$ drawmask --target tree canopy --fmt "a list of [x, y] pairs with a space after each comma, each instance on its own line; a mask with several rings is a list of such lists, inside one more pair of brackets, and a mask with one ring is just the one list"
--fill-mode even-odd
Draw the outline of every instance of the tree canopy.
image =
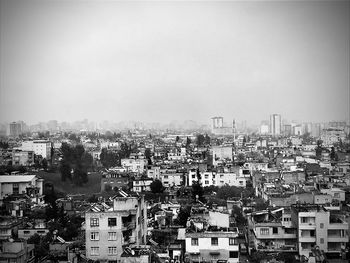
[[161, 181], [157, 179], [153, 181], [150, 185], [150, 186], [152, 193], [162, 193], [164, 191], [164, 187]]
[[66, 143], [62, 143], [61, 150], [63, 157], [61, 161], [61, 165], [60, 169], [62, 182], [63, 180], [64, 182], [67, 178], [72, 180], [74, 184], [80, 186], [88, 181], [87, 171], [92, 165], [92, 157], [89, 153], [85, 152], [84, 147], [81, 145], [71, 146]]

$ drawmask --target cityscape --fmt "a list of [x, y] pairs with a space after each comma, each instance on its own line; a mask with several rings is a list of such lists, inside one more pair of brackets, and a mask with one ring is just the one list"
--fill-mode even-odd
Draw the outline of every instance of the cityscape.
[[0, 263], [346, 263], [350, 260], [350, 1], [148, 1], [0, 0]]

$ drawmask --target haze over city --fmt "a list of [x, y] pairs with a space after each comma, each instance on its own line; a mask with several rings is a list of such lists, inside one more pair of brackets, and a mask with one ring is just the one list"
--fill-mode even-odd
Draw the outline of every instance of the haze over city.
[[249, 2], [229, 1], [190, 2], [170, 1], [161, 2], [93, 1], [1, 1], [0, 26], [0, 74], [0, 122], [23, 120], [31, 123], [44, 120], [74, 121], [79, 119], [120, 121], [129, 120], [152, 122], [165, 122], [190, 119], [208, 123], [212, 116], [222, 115], [229, 119], [236, 118], [258, 123], [273, 113], [280, 113], [283, 118], [312, 121], [349, 120], [349, 53], [350, 42], [349, 1], [268, 1]]

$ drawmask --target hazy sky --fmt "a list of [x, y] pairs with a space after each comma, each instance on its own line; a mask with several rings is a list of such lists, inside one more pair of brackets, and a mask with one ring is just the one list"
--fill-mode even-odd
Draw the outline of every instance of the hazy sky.
[[71, 121], [80, 119], [120, 121], [124, 120], [161, 121], [192, 119], [202, 122], [209, 121], [210, 117], [217, 116], [255, 122], [265, 119], [272, 113], [280, 113], [282, 118], [315, 121], [348, 120], [350, 115], [349, 69], [350, 43], [349, 1], [259, 1], [255, 2], [225, 1], [163, 2], [89, 1], [5, 1], [1, 0], [0, 26], [1, 83], [0, 90], [0, 121], [23, 120], [29, 123], [53, 119]]

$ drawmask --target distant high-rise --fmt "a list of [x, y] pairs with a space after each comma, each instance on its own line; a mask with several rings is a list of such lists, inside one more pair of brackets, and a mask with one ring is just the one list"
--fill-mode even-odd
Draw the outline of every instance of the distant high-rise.
[[9, 135], [13, 137], [18, 137], [22, 132], [22, 124], [19, 122], [13, 122], [9, 124]]
[[218, 135], [233, 135], [235, 132], [235, 122], [233, 119], [232, 126], [230, 125], [224, 124], [223, 117], [213, 117], [212, 120], [212, 133]]
[[270, 134], [272, 134], [274, 136], [281, 135], [281, 115], [277, 114], [274, 114], [270, 115]]

